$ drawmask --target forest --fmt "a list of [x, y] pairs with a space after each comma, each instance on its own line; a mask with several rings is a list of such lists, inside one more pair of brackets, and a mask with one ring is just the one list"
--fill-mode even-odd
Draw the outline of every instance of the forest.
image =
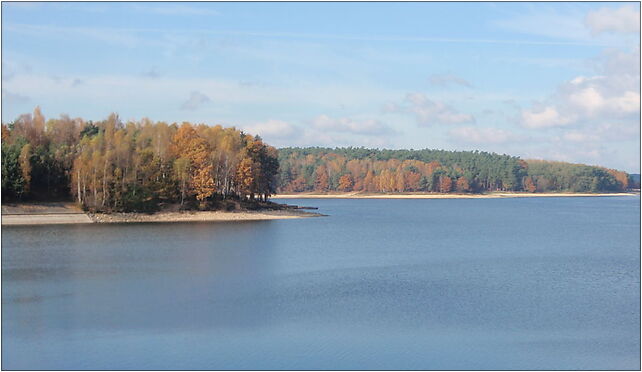
[[413, 150], [383, 150], [360, 148], [287, 148], [279, 149], [280, 171], [278, 177], [279, 192], [331, 191], [390, 192], [405, 192], [474, 193], [498, 191], [548, 192], [617, 192], [638, 187], [626, 172], [594, 166], [537, 160], [523, 160], [517, 157], [477, 151]]
[[264, 143], [260, 137], [247, 134], [233, 127], [209, 126], [204, 124], [152, 122], [148, 119], [124, 122], [114, 113], [103, 121], [87, 121], [65, 115], [46, 120], [37, 106], [32, 114], [25, 114], [10, 123], [2, 125], [2, 201], [50, 200], [73, 200], [86, 210], [107, 212], [126, 211], [157, 211], [162, 205], [179, 204], [181, 209], [216, 209], [221, 207], [221, 201], [235, 200], [252, 203], [263, 201], [276, 192], [404, 192], [475, 193], [498, 191], [548, 192], [616, 192], [639, 187], [639, 181], [624, 172], [595, 166], [536, 160], [523, 160], [517, 157], [477, 151], [413, 150], [386, 150], [359, 148], [289, 148], [277, 149]]
[[153, 122], [147, 119], [136, 122], [122, 122], [116, 114], [112, 114], [105, 120], [93, 122], [64, 115], [57, 119], [46, 120], [37, 106], [32, 114], [24, 114], [14, 121], [2, 126], [2, 201], [73, 199], [86, 210], [107, 212], [118, 211], [155, 211], [163, 204], [180, 203], [182, 209], [212, 209], [219, 200], [229, 198], [240, 200], [265, 200], [276, 191], [278, 166], [277, 150], [263, 142], [260, 137], [248, 135], [234, 128], [215, 126]]

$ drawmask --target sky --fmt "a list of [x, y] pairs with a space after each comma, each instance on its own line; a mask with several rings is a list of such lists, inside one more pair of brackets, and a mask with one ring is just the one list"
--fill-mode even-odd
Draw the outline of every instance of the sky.
[[639, 174], [640, 168], [640, 4], [635, 2], [535, 3], [139, 3], [36, 3], [2, 2], [2, 122], [7, 123], [39, 106], [47, 119], [63, 114], [98, 121], [115, 112], [125, 121], [146, 118], [156, 121], [230, 125], [260, 136], [272, 146], [339, 146], [490, 151], [530, 159], [559, 160], [610, 167]]

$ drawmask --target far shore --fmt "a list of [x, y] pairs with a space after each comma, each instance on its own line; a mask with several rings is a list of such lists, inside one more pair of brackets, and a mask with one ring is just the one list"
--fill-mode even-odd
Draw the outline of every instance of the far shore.
[[421, 193], [368, 193], [356, 192], [334, 193], [294, 193], [273, 195], [271, 199], [303, 199], [307, 198], [314, 199], [332, 198], [341, 199], [480, 199], [503, 198], [542, 197], [593, 197], [616, 196], [627, 196], [640, 195], [640, 192], [614, 193], [528, 193], [506, 192], [497, 192], [478, 194], [461, 194]]
[[300, 218], [322, 216], [321, 214], [303, 211], [298, 209], [249, 211], [248, 210], [227, 212], [221, 211], [205, 211], [159, 212], [151, 214], [137, 213], [113, 213], [109, 214], [97, 213], [86, 213], [72, 203], [62, 202], [55, 203], [34, 203], [2, 204], [2, 225], [40, 225], [63, 224], [112, 223], [161, 222], [199, 222], [216, 221], [220, 222], [227, 221], [253, 221]]

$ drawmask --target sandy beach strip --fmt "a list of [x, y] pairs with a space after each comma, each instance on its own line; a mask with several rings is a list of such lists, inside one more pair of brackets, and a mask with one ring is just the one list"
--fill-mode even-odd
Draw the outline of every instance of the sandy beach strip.
[[84, 212], [72, 203], [65, 202], [51, 203], [9, 203], [2, 205], [2, 225], [38, 225], [61, 224], [110, 223], [161, 222], [189, 222], [212, 221], [250, 221], [288, 219], [321, 216], [323, 215], [296, 209], [249, 211], [165, 211], [152, 214], [136, 213], [119, 213], [105, 214], [99, 213], [93, 214]]
[[67, 202], [27, 202], [23, 203], [3, 203], [2, 208], [1, 225], [37, 225], [60, 224], [84, 224], [93, 222], [86, 213], [85, 213], [73, 203]]
[[275, 211], [253, 212], [232, 212], [210, 211], [200, 211], [196, 212], [164, 212], [152, 214], [126, 213], [98, 214], [42, 214], [2, 215], [2, 225], [38, 225], [63, 224], [108, 223], [126, 223], [149, 222], [194, 222], [217, 221], [252, 221], [286, 219], [292, 219], [309, 217], [322, 216], [322, 214], [298, 211]]
[[37, 225], [60, 224], [78, 224], [93, 223], [89, 216], [83, 213], [68, 213], [60, 214], [49, 213], [45, 214], [3, 214], [1, 220], [1, 225]]
[[480, 194], [450, 194], [428, 193], [366, 193], [353, 192], [349, 193], [330, 193], [326, 194], [312, 193], [280, 194], [271, 196], [272, 199], [321, 199], [325, 198], [348, 199], [481, 199], [504, 198], [537, 197], [592, 197], [615, 196], [628, 196], [639, 195], [639, 193], [515, 193], [503, 192]]
[[152, 214], [128, 213], [96, 214], [89, 214], [94, 223], [112, 223], [145, 222], [196, 222], [219, 221], [256, 221], [286, 219], [291, 219], [322, 216], [322, 214], [307, 212], [296, 210], [277, 210], [273, 211], [252, 211], [232, 212], [210, 211], [163, 212]]

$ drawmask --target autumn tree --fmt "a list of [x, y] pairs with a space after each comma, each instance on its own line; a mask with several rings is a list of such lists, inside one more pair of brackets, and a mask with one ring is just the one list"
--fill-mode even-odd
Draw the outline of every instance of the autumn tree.
[[181, 207], [183, 204], [186, 197], [187, 191], [187, 185], [189, 181], [190, 173], [190, 162], [189, 158], [185, 157], [180, 157], [174, 161], [174, 169], [176, 178], [179, 180], [180, 188], [180, 201]]
[[[184, 123], [176, 132], [173, 138], [172, 152], [184, 159], [179, 165], [187, 167], [183, 173], [187, 175], [187, 193], [194, 196], [199, 201], [202, 208], [205, 206], [205, 200], [211, 196], [216, 191], [214, 181], [212, 176], [213, 167], [210, 161], [210, 150], [207, 143], [196, 131], [189, 123]], [[181, 194], [184, 201], [185, 190], [182, 189]]]
[[24, 180], [24, 184], [22, 193], [27, 195], [30, 191], [31, 179], [31, 172], [32, 168], [31, 163], [31, 144], [27, 144], [22, 147], [19, 157], [19, 162], [22, 175], [22, 179]]
[[464, 176], [462, 176], [457, 179], [456, 184], [456, 190], [459, 192], [469, 192], [470, 190], [470, 185], [467, 178]]
[[451, 191], [452, 189], [452, 179], [448, 176], [444, 175], [439, 177], [439, 192], [442, 193], [447, 193]]
[[329, 186], [329, 179], [326, 168], [324, 165], [318, 166], [315, 172], [316, 177], [315, 178], [315, 184], [314, 182], [315, 191], [319, 191], [323, 192], [328, 190]]
[[528, 176], [524, 178], [524, 183], [523, 181], [524, 186], [523, 186], [525, 191], [532, 193], [536, 191], [536, 189], [537, 189], [535, 184], [530, 176]]
[[339, 180], [339, 190], [346, 192], [351, 191], [352, 191], [354, 184], [352, 177], [350, 174], [344, 174]]
[[364, 179], [363, 184], [363, 191], [370, 192], [371, 192], [375, 191], [376, 185], [375, 187], [375, 182], [374, 173], [372, 170], [368, 170]]
[[235, 177], [236, 186], [241, 197], [249, 196], [253, 197], [253, 193], [255, 184], [255, 177], [257, 173], [255, 169], [255, 163], [248, 157], [244, 157], [239, 164], [237, 170]]

